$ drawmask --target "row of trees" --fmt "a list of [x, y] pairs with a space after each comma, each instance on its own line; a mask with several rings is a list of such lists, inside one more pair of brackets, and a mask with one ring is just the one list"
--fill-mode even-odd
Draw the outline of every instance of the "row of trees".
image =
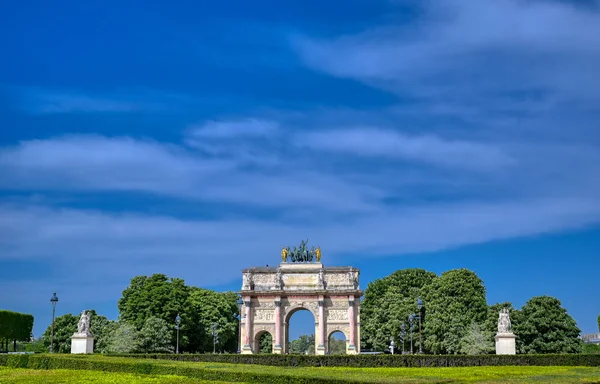
[[[486, 291], [482, 280], [472, 271], [465, 269], [450, 270], [440, 275], [421, 269], [405, 269], [369, 283], [361, 307], [361, 340], [363, 347], [381, 350], [387, 349], [391, 337], [399, 338], [402, 323], [407, 323], [408, 314], [418, 313], [416, 302], [419, 297], [425, 301], [423, 321], [423, 349], [425, 353], [444, 354], [473, 354], [492, 353], [494, 349], [494, 338], [497, 328], [498, 313], [503, 308], [509, 308], [514, 332], [517, 336], [517, 349], [519, 353], [575, 353], [581, 351], [582, 345], [579, 335], [580, 331], [574, 320], [561, 305], [558, 299], [547, 296], [533, 297], [519, 310], [514, 309], [510, 302], [500, 303], [489, 306], [486, 301]], [[415, 329], [415, 345], [418, 350], [418, 329]]]
[[13, 342], [13, 350], [16, 351], [16, 345], [17, 341], [29, 341], [32, 336], [32, 331], [34, 320], [33, 315], [4, 310], [0, 310], [0, 350], [8, 351], [10, 342]]
[[[217, 324], [218, 339], [217, 350], [225, 352], [235, 352], [237, 348], [237, 321], [234, 316], [238, 312], [237, 303], [237, 295], [233, 292], [219, 292], [186, 285], [183, 279], [170, 278], [163, 274], [155, 274], [151, 276], [139, 276], [132, 278], [118, 303], [119, 313], [119, 321], [110, 321], [106, 317], [98, 315], [95, 310], [90, 310], [90, 325], [95, 338], [94, 352], [102, 352], [125, 353], [130, 352], [157, 353], [174, 351], [176, 343], [175, 321], [177, 314], [181, 316], [179, 347], [179, 351], [203, 353], [213, 350], [212, 324]], [[53, 349], [60, 353], [70, 353], [70, 342], [72, 334], [76, 331], [79, 317], [71, 314], [66, 314], [56, 318]], [[50, 346], [51, 327], [47, 328], [41, 339], [41, 348], [46, 349]]]

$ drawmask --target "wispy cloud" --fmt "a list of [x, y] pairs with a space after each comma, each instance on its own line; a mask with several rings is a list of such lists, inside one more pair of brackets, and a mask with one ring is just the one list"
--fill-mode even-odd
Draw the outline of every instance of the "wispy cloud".
[[224, 120], [204, 122], [200, 124], [192, 126], [189, 131], [189, 139], [234, 139], [250, 137], [268, 137], [276, 133], [279, 127], [276, 122], [267, 120], [251, 118], [239, 120]]
[[[308, 168], [291, 171], [284, 166], [268, 170], [254, 170], [244, 169], [247, 164], [244, 157], [234, 157], [208, 156], [188, 149], [182, 146], [163, 144], [151, 141], [142, 141], [124, 137], [111, 138], [100, 136], [70, 136], [55, 139], [26, 141], [15, 147], [0, 149], [0, 165], [5, 171], [5, 176], [0, 182], [1, 188], [11, 190], [37, 190], [120, 191], [134, 191], [195, 200], [253, 204], [260, 206], [282, 206], [295, 205], [299, 207], [330, 209], [360, 210], [369, 208], [368, 200], [380, 196], [375, 187], [352, 187], [341, 180]], [[298, 178], [311, 181], [299, 184], [295, 182]]]
[[530, 89], [549, 93], [560, 92], [564, 98], [580, 100], [600, 97], [600, 83], [596, 69], [600, 61], [600, 15], [597, 10], [574, 6], [568, 2], [503, 0], [491, 2], [479, 2], [455, 0], [441, 2], [428, 0], [420, 3], [422, 16], [407, 24], [401, 23], [375, 27], [357, 34], [330, 39], [295, 37], [293, 42], [305, 63], [314, 68], [337, 76], [357, 79], [378, 87], [401, 94], [429, 98], [478, 102], [483, 96], [489, 105], [511, 92], [522, 92]]
[[404, 159], [410, 161], [421, 162], [443, 167], [454, 167], [466, 170], [486, 170], [505, 167], [515, 163], [515, 160], [498, 148], [490, 145], [456, 140], [446, 140], [433, 135], [426, 135], [411, 137], [395, 131], [367, 128], [355, 128], [342, 130], [314, 132], [301, 136], [300, 143], [312, 148], [360, 156], [382, 157], [389, 159]]

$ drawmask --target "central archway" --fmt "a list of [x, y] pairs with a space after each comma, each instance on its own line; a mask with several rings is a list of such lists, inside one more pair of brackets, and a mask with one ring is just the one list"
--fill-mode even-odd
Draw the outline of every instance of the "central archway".
[[303, 307], [297, 307], [287, 312], [284, 318], [283, 327], [284, 339], [283, 349], [282, 353], [303, 353], [306, 351], [294, 351], [291, 345], [292, 341], [290, 338], [291, 320], [293, 316], [299, 312], [309, 313], [311, 318], [311, 322], [314, 326], [311, 331], [312, 335], [314, 339], [309, 352], [311, 354], [317, 354], [317, 349], [318, 345], [316, 340], [316, 336], [318, 331], [318, 323], [315, 314], [308, 309]]

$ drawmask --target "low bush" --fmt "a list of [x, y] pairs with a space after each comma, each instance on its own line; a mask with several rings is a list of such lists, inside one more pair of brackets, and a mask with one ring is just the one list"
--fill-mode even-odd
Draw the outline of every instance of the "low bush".
[[235, 383], [247, 382], [273, 384], [287, 383], [292, 384], [345, 384], [357, 382], [344, 379], [294, 376], [290, 375], [284, 375], [274, 372], [264, 372], [253, 370], [238, 370], [216, 369], [184, 363], [175, 363], [139, 360], [128, 358], [110, 358], [102, 356], [81, 356], [40, 354], [41, 355], [6, 355], [0, 356], [0, 364], [13, 368], [48, 369], [87, 370], [110, 372], [120, 372], [136, 374], [165, 375], [185, 376], [190, 378], [213, 381], [237, 382]]
[[269, 365], [273, 366], [312, 367], [458, 367], [481, 366], [600, 366], [600, 355], [594, 354], [562, 354], [552, 355], [548, 354], [536, 355], [425, 355], [338, 355], [321, 356], [301, 355], [250, 355], [228, 354], [130, 354], [126, 355], [108, 355], [112, 356], [157, 359], [196, 362], [204, 362]]

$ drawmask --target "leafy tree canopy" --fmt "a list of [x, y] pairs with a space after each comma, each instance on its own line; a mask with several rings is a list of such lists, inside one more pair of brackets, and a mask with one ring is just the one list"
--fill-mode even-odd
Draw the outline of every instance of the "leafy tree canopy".
[[237, 349], [238, 322], [234, 315], [238, 312], [237, 295], [233, 292], [217, 292], [210, 290], [194, 287], [190, 287], [190, 303], [193, 310], [198, 317], [195, 329], [196, 334], [199, 338], [197, 342], [197, 346], [198, 350], [204, 352], [213, 350], [212, 328], [213, 324], [217, 325], [218, 338], [217, 351], [235, 352]]
[[145, 322], [141, 330], [136, 334], [136, 351], [142, 353], [168, 353], [173, 352], [173, 347], [171, 341], [171, 329], [165, 320], [154, 317], [149, 317]]
[[556, 298], [548, 296], [538, 296], [531, 299], [523, 306], [518, 317], [518, 322], [513, 328], [515, 334], [520, 342], [520, 353], [577, 353], [581, 351], [582, 346], [582, 342], [578, 337], [581, 331], [577, 326], [575, 321], [561, 305], [561, 302]]
[[132, 325], [125, 322], [111, 322], [104, 327], [104, 342], [99, 350], [101, 353], [135, 353], [138, 346], [138, 330]]
[[424, 298], [427, 315], [424, 324], [424, 350], [434, 353], [449, 354], [461, 353], [461, 341], [467, 334], [473, 323], [481, 324], [488, 317], [488, 307], [486, 301], [486, 291], [482, 280], [472, 271], [465, 269], [458, 269], [445, 272], [424, 288]]
[[490, 340], [490, 336], [493, 336], [492, 332], [488, 331], [477, 323], [472, 323], [468, 330], [468, 331], [461, 341], [460, 346], [460, 352], [464, 354], [477, 355], [490, 353], [494, 351], [494, 343]]
[[119, 311], [121, 319], [133, 325], [139, 330], [142, 328], [146, 320], [151, 317], [156, 317], [165, 321], [169, 324], [174, 323], [177, 314], [185, 313], [185, 309], [189, 307], [188, 303], [189, 289], [185, 284], [183, 279], [175, 278], [170, 278], [163, 274], [155, 274], [149, 277], [147, 276], [137, 276], [132, 279], [129, 286], [123, 291], [123, 295], [118, 304]]
[[402, 322], [407, 324], [408, 315], [419, 312], [415, 301], [424, 294], [423, 288], [431, 283], [436, 277], [435, 273], [420, 269], [404, 269], [399, 270], [384, 278], [376, 280], [370, 283], [365, 291], [365, 295], [361, 305], [361, 338], [363, 345], [367, 348], [373, 348], [381, 351], [387, 349], [392, 336], [398, 341]]

